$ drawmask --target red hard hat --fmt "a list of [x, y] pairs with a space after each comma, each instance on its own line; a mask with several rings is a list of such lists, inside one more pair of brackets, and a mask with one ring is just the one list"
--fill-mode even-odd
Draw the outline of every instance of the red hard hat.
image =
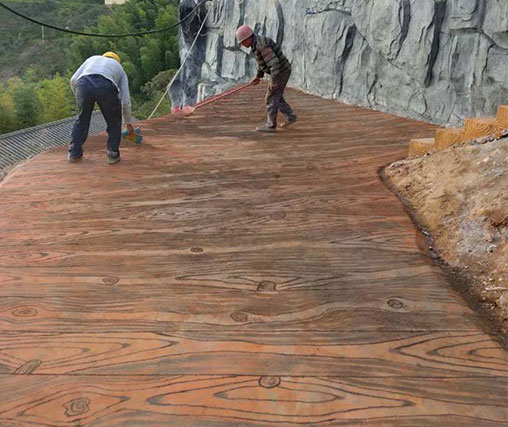
[[253, 35], [253, 31], [251, 27], [247, 25], [242, 25], [237, 29], [236, 36], [238, 43], [240, 43], [244, 41]]

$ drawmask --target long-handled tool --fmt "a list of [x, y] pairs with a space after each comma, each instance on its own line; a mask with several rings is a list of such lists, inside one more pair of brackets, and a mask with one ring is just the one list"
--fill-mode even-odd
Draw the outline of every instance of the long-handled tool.
[[204, 100], [192, 106], [186, 106], [182, 108], [178, 107], [172, 110], [172, 114], [175, 114], [183, 116], [188, 116], [192, 114], [195, 110], [204, 106], [212, 103], [236, 93], [246, 89], [253, 85], [249, 83], [247, 84], [241, 85], [233, 88], [222, 93], [211, 97]]

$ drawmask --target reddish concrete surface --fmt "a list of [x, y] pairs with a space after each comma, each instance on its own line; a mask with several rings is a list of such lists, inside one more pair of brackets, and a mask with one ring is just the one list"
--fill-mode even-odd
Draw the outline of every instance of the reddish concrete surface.
[[263, 425], [490, 426], [507, 425], [507, 353], [484, 329], [476, 315], [452, 289], [442, 274], [420, 247], [421, 238], [396, 198], [381, 183], [376, 172], [382, 166], [406, 154], [409, 139], [432, 135], [432, 126], [291, 91], [287, 96], [301, 118], [297, 125], [271, 136], [252, 132], [263, 116], [263, 88], [257, 88], [211, 105], [180, 121], [167, 116], [141, 124], [145, 137], [144, 145], [123, 144], [121, 163], [111, 166], [105, 163], [104, 136], [87, 141], [83, 163], [67, 164], [64, 149], [43, 154], [15, 169], [0, 185], [0, 426]]

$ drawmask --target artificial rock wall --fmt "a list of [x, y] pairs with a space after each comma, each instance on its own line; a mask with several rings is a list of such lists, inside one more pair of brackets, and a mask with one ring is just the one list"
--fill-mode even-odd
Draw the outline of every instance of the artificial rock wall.
[[[187, 53], [200, 22], [209, 10], [204, 35], [199, 38], [180, 79], [170, 92], [174, 105], [186, 105], [219, 92], [241, 81], [246, 81], [254, 75], [257, 66], [246, 50], [235, 43], [235, 29], [242, 24], [248, 24], [282, 44], [283, 50], [294, 66], [290, 85], [321, 96], [437, 123], [458, 124], [466, 117], [494, 114], [498, 105], [508, 103], [508, 0], [213, 0], [204, 3], [199, 15], [183, 27], [181, 38], [181, 57]], [[182, 16], [196, 5], [196, 0], [181, 0], [180, 11]]]

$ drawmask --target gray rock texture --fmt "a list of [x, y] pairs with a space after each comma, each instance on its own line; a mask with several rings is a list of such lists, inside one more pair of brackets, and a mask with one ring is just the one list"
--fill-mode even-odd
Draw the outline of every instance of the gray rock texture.
[[[199, 15], [183, 29], [181, 36], [181, 55], [186, 55], [198, 22], [208, 12], [205, 35], [201, 37], [171, 94], [174, 105], [186, 105], [222, 91], [228, 87], [249, 80], [255, 73], [256, 65], [246, 50], [235, 43], [235, 29], [242, 24], [249, 24], [258, 32], [282, 43], [283, 50], [292, 63], [294, 71], [289, 85], [320, 96], [436, 123], [461, 124], [465, 117], [494, 115], [498, 105], [508, 103], [508, 0], [213, 0], [204, 3]], [[181, 13], [195, 6], [195, 0], [181, 0]]]

